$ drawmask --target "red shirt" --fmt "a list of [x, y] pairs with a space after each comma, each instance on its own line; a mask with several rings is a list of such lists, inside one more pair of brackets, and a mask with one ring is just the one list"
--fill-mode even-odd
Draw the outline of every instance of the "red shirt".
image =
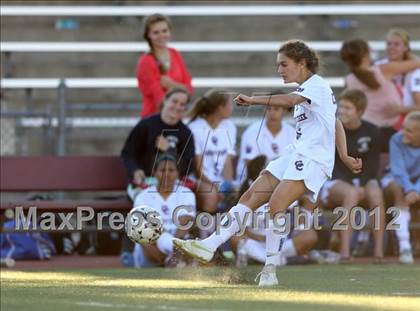
[[[160, 84], [161, 73], [160, 73], [157, 61], [150, 53], [140, 56], [137, 66], [137, 77], [138, 87], [143, 97], [143, 102], [141, 114], [142, 119], [159, 111], [159, 106], [163, 99], [165, 94], [168, 90], [164, 89]], [[183, 84], [191, 94], [192, 92], [191, 77], [185, 65], [181, 54], [173, 48], [169, 48], [170, 62], [170, 68], [166, 75], [176, 82]]]

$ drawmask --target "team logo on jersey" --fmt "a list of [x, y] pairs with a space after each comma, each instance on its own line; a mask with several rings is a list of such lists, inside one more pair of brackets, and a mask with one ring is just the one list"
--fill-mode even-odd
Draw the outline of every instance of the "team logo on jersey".
[[303, 161], [299, 160], [294, 163], [295, 165], [296, 170], [300, 171], [304, 170], [303, 169], [304, 164]]
[[303, 113], [295, 117], [296, 122], [300, 122], [308, 119], [308, 118], [305, 113]]
[[304, 88], [299, 87], [294, 91], [299, 92], [303, 92], [304, 90]]
[[274, 143], [271, 144], [271, 145], [273, 152], [277, 154], [279, 149], [278, 145]]
[[302, 135], [301, 128], [299, 127], [296, 132], [296, 140], [299, 140]]
[[169, 214], [169, 207], [166, 205], [162, 205], [161, 209], [164, 214], [167, 215]]
[[333, 104], [336, 105], [336, 101], [335, 97], [333, 93], [331, 93], [332, 99]]
[[214, 145], [217, 145], [218, 141], [218, 140], [216, 136], [212, 136], [211, 140]]
[[252, 146], [247, 145], [245, 151], [247, 153], [251, 153], [252, 151]]

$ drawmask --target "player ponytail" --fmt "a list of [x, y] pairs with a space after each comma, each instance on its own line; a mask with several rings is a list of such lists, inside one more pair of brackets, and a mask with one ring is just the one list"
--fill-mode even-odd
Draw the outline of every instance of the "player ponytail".
[[351, 72], [355, 75], [355, 77], [359, 80], [369, 88], [374, 90], [379, 89], [380, 85], [375, 76], [373, 72], [360, 66], [364, 57], [369, 54], [369, 48], [368, 44], [365, 40], [361, 39], [354, 39], [344, 42], [340, 52], [341, 58], [349, 67]]
[[280, 48], [278, 52], [283, 54], [297, 63], [303, 60], [305, 61], [307, 69], [314, 74], [318, 72], [320, 65], [320, 59], [318, 54], [312, 49], [307, 46], [303, 41], [299, 40], [290, 40], [283, 44]]
[[225, 105], [228, 101], [230, 97], [227, 91], [214, 89], [211, 89], [205, 93], [202, 97], [198, 98], [194, 103], [191, 109], [187, 114], [191, 121], [194, 121], [198, 117], [204, 117], [208, 116], [212, 114], [216, 111], [219, 106]]

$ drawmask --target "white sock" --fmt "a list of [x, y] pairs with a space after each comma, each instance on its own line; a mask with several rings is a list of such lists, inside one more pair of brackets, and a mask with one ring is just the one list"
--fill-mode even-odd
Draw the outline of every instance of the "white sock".
[[281, 250], [281, 253], [285, 258], [290, 257], [296, 256], [297, 254], [293, 241], [293, 239], [286, 239]]
[[403, 250], [407, 249], [411, 249], [410, 240], [409, 226], [410, 220], [410, 213], [409, 209], [405, 208], [400, 208], [400, 213], [399, 217], [395, 223], [399, 225], [399, 229], [396, 230], [396, 234], [399, 242], [399, 246], [400, 252]]
[[167, 255], [169, 255], [173, 250], [173, 240], [174, 236], [167, 232], [163, 232], [159, 238], [156, 243], [158, 250]]
[[217, 231], [207, 238], [201, 241], [204, 247], [208, 248], [209, 250], [214, 251], [221, 245], [228, 240], [235, 234], [240, 230], [239, 223], [244, 224], [245, 222], [245, 226], [249, 226], [252, 221], [252, 210], [248, 207], [242, 204], [238, 204], [229, 210], [228, 214], [231, 220], [230, 224], [227, 226], [223, 225], [228, 221], [228, 217], [226, 216], [221, 220], [222, 226], [218, 235]]
[[265, 265], [273, 264], [276, 265], [281, 261], [281, 252], [283, 244], [289, 232], [286, 231], [287, 224], [280, 224], [275, 226], [274, 222], [270, 218], [269, 226], [266, 230], [266, 260]]
[[261, 241], [259, 241], [248, 238], [245, 244], [245, 248], [247, 252], [248, 257], [259, 262], [264, 263], [266, 258], [265, 242]]
[[205, 227], [199, 229], [199, 237], [200, 239], [204, 239], [210, 236], [215, 230], [215, 225], [216, 219], [215, 215], [212, 215], [208, 214], [209, 220], [208, 218], [209, 223], [204, 225], [206, 226]]

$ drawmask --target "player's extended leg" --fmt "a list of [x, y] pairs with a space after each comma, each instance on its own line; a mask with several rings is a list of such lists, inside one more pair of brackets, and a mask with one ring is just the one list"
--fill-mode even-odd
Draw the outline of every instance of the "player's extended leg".
[[280, 213], [284, 214], [288, 206], [301, 197], [309, 189], [307, 189], [303, 180], [283, 180], [277, 186], [269, 201], [269, 207], [270, 217], [269, 226], [266, 230], [266, 260], [265, 265], [261, 273], [256, 277], [260, 276], [259, 286], [273, 286], [278, 284], [276, 273], [276, 265], [281, 259], [281, 251], [284, 241], [289, 233], [287, 229], [289, 224], [286, 223], [279, 226], [277, 222], [279, 220], [276, 215]]
[[185, 240], [175, 239], [173, 240], [174, 246], [190, 256], [197, 258], [200, 262], [205, 263], [209, 262], [212, 258], [216, 249], [231, 237], [242, 229], [250, 224], [252, 220], [252, 212], [268, 201], [273, 191], [279, 183], [279, 180], [270, 173], [265, 171], [254, 181], [250, 187], [241, 197], [238, 204], [230, 209], [226, 216], [222, 220], [221, 227], [209, 237], [201, 241], [195, 240]]

